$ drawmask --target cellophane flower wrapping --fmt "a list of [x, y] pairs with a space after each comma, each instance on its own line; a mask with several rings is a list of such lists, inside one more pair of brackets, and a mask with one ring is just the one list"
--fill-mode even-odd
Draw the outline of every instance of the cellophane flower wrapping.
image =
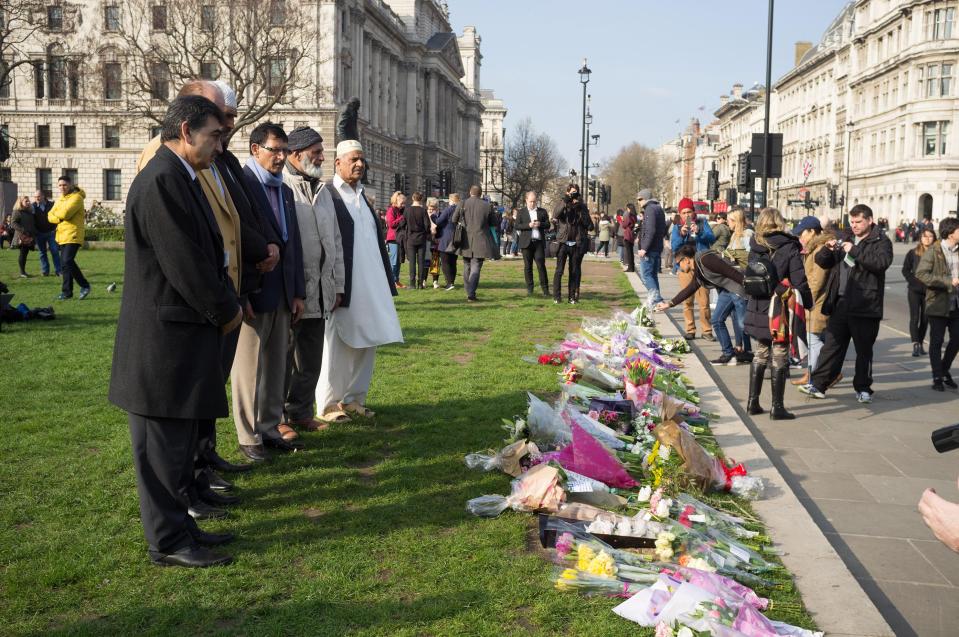
[[520, 477], [511, 482], [511, 493], [509, 497], [498, 495], [485, 495], [468, 501], [467, 510], [475, 515], [483, 517], [495, 517], [508, 508], [520, 511], [539, 511], [555, 513], [565, 500], [565, 493], [560, 484], [561, 477], [558, 468], [545, 464], [540, 464], [530, 469]]
[[536, 397], [532, 393], [528, 393], [529, 410], [526, 424], [529, 432], [529, 439], [536, 443], [539, 448], [544, 450], [560, 448], [572, 442], [572, 434], [568, 424], [564, 421], [553, 407]]
[[626, 448], [626, 443], [617, 437], [617, 432], [609, 427], [597, 421], [585, 414], [580, 413], [567, 404], [561, 411], [560, 415], [564, 422], [571, 427], [574, 422], [595, 438], [611, 449], [617, 450]]
[[611, 451], [577, 424], [573, 422], [570, 427], [572, 431], [572, 442], [557, 454], [550, 456], [565, 468], [600, 481], [612, 487], [619, 488], [632, 488], [638, 485]]
[[[532, 461], [536, 461], [541, 454], [534, 443], [523, 440], [519, 440], [508, 445], [493, 455], [479, 452], [465, 455], [465, 463], [468, 468], [485, 471], [500, 470], [509, 475], [516, 477], [520, 475], [524, 469], [524, 462], [528, 465]], [[531, 456], [530, 460], [524, 461], [527, 456]]]

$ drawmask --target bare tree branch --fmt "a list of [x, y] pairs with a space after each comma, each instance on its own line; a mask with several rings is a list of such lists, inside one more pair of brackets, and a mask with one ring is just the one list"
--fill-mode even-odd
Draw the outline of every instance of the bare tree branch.
[[622, 208], [627, 203], [633, 201], [638, 191], [643, 188], [651, 188], [656, 196], [660, 196], [665, 186], [668, 169], [661, 157], [655, 150], [634, 142], [620, 150], [603, 168], [601, 174], [606, 184], [611, 185], [613, 201], [611, 205], [616, 208]]
[[526, 118], [520, 122], [505, 141], [504, 171], [505, 175], [503, 193], [512, 206], [517, 206], [523, 199], [526, 192], [532, 190], [542, 193], [550, 187], [552, 181], [556, 180], [560, 175], [561, 168], [564, 164], [555, 142], [548, 134], [536, 132], [530, 119]]

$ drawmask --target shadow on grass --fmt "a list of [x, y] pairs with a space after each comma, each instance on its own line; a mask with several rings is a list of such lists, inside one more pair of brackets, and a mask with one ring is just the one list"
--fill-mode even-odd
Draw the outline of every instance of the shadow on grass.
[[374, 630], [381, 626], [395, 624], [400, 617], [409, 617], [411, 622], [435, 622], [454, 617], [470, 607], [484, 601], [482, 591], [470, 588], [448, 590], [445, 594], [420, 596], [411, 591], [391, 600], [385, 600], [374, 597], [343, 602], [332, 602], [316, 599], [309, 601], [279, 600], [253, 608], [232, 608], [220, 605], [213, 607], [184, 603], [127, 608], [123, 611], [60, 625], [54, 623], [45, 629], [26, 634], [37, 637], [56, 635], [125, 635], [134, 625], [146, 629], [149, 634], [214, 635], [338, 635], [344, 626], [351, 626], [352, 631], [367, 629]]

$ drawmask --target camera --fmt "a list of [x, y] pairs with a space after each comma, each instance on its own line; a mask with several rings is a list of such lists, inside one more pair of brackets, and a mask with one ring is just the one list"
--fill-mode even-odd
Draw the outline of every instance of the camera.
[[937, 452], [944, 453], [959, 448], [959, 424], [955, 424], [935, 430], [931, 435], [931, 440], [933, 445]]

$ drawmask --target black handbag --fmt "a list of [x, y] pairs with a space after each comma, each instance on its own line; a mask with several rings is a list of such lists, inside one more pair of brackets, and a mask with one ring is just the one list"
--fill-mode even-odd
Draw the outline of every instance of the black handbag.
[[466, 228], [464, 224], [457, 222], [453, 232], [451, 243], [454, 248], [461, 248], [466, 241]]

